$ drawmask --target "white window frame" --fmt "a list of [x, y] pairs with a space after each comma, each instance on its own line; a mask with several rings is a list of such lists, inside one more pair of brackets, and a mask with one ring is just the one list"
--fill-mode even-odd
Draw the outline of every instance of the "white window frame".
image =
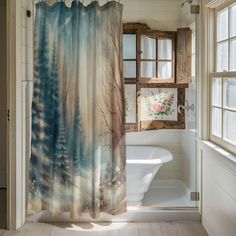
[[[229, 110], [231, 109], [224, 108], [223, 101], [223, 80], [226, 78], [235, 78], [236, 80], [236, 71], [229, 71], [230, 61], [230, 44], [229, 42], [228, 44], [228, 71], [220, 72], [216, 72], [217, 70], [216, 65], [217, 67], [217, 44], [220, 42], [228, 41], [228, 42], [233, 39], [236, 39], [236, 36], [232, 37], [230, 35], [230, 8], [231, 6], [236, 4], [236, 0], [232, 1], [228, 1], [224, 4], [220, 5], [219, 7], [215, 8], [214, 18], [213, 23], [214, 21], [214, 53], [212, 54], [213, 58], [214, 66], [213, 65], [214, 70], [210, 75], [210, 88], [209, 86], [210, 104], [209, 108], [210, 110], [210, 123], [209, 127], [210, 131], [210, 140], [231, 152], [235, 154], [236, 154], [236, 144], [233, 144], [225, 139], [224, 138], [224, 110]], [[228, 8], [228, 37], [226, 40], [222, 40], [218, 42], [217, 41], [217, 14], [225, 9], [226, 8]], [[218, 107], [221, 109], [222, 115], [222, 124], [221, 137], [215, 136], [212, 132], [212, 108], [214, 107]], [[213, 78], [221, 78], [222, 80], [222, 96], [221, 107], [219, 106], [214, 106], [212, 103], [212, 84]]]

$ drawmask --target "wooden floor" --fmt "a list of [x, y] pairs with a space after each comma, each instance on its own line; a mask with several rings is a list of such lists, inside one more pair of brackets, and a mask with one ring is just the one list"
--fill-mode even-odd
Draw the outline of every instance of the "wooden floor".
[[192, 222], [187, 222], [179, 223], [181, 222], [165, 223], [112, 223], [106, 222], [108, 223], [91, 223], [69, 224], [54, 224], [54, 225], [39, 223], [30, 223], [26, 224], [19, 230], [15, 232], [13, 231], [6, 231], [0, 230], [0, 236], [52, 236], [117, 236], [208, 236], [204, 229], [200, 223]]
[[[91, 223], [69, 224], [52, 224], [54, 225], [39, 223], [28, 223], [23, 226], [20, 230], [16, 231], [10, 231], [0, 230], [0, 236], [208, 236], [201, 224], [196, 222], [192, 222], [152, 223], [113, 223], [108, 223]], [[6, 191], [1, 191], [0, 194], [0, 229], [6, 224]]]

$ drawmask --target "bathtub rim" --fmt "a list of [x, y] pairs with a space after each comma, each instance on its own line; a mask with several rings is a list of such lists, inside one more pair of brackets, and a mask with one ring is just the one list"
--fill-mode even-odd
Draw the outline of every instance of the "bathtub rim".
[[161, 165], [165, 163], [169, 162], [173, 160], [173, 154], [167, 149], [162, 147], [151, 145], [126, 145], [126, 149], [127, 151], [127, 147], [142, 147], [158, 149], [166, 153], [165, 155], [161, 155], [160, 157], [155, 157], [152, 159], [146, 159], [144, 153], [144, 157], [140, 158], [141, 157], [137, 158], [128, 159], [128, 154], [126, 151], [126, 164], [139, 164], [152, 165], [154, 164]]

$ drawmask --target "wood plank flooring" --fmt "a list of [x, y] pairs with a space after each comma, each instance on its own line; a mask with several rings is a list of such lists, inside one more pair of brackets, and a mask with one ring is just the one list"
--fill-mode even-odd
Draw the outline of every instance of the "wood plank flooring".
[[106, 223], [90, 223], [68, 224], [53, 224], [53, 225], [41, 223], [29, 223], [25, 224], [22, 228], [17, 231], [6, 231], [0, 230], [0, 236], [207, 236], [206, 232], [201, 224], [197, 222], [174, 222], [152, 223], [130, 223], [121, 222], [113, 223], [108, 222]]

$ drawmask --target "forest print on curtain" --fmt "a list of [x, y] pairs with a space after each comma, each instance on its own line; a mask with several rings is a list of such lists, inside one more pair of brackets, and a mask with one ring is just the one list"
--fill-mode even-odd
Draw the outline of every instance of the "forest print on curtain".
[[100, 212], [106, 212], [112, 214], [117, 214], [126, 211], [125, 160], [125, 133], [124, 88], [122, 70], [122, 5], [114, 1], [109, 2], [100, 7], [96, 0], [85, 7], [80, 1], [73, 1], [71, 6], [67, 7], [64, 2], [60, 1], [50, 6], [44, 2], [37, 3], [36, 8], [34, 50], [34, 83], [32, 109], [32, 131], [31, 154], [29, 172], [30, 185], [29, 192], [28, 213], [32, 214], [45, 210], [49, 211], [53, 216], [68, 211], [73, 219], [79, 218], [81, 213], [88, 212], [92, 217], [97, 218]]

